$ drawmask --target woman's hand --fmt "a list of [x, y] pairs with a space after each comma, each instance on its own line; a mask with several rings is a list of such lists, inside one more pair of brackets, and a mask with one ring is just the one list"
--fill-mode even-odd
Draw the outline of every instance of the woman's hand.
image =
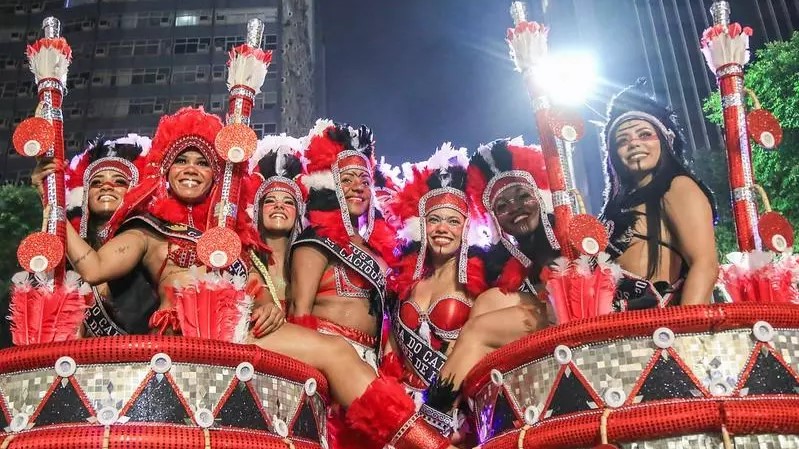
[[255, 338], [260, 338], [273, 332], [278, 329], [281, 325], [285, 323], [285, 315], [283, 311], [273, 303], [270, 302], [255, 306], [251, 314], [252, 331]]
[[42, 158], [38, 158], [36, 167], [34, 169], [31, 175], [31, 185], [36, 188], [40, 196], [44, 197], [44, 181], [46, 177], [54, 173], [59, 169], [58, 165], [53, 158], [48, 158], [44, 157]]

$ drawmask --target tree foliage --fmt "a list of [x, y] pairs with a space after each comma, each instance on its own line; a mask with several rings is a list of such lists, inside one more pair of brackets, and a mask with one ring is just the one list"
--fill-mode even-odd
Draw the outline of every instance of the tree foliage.
[[[781, 123], [784, 135], [780, 148], [775, 151], [768, 151], [755, 144], [753, 150], [753, 163], [757, 182], [768, 192], [773, 208], [783, 214], [795, 227], [799, 222], [799, 171], [799, 32], [795, 32], [790, 40], [767, 43], [764, 48], [757, 51], [754, 61], [745, 67], [745, 86], [755, 92], [763, 108], [772, 112]], [[721, 125], [723, 121], [720, 97], [717, 90], [704, 102], [704, 112], [711, 122]], [[719, 229], [721, 235], [716, 238], [734, 238], [734, 234], [727, 235], [731, 230]], [[720, 160], [726, 172], [726, 161]], [[753, 106], [752, 100], [748, 99], [749, 107]], [[720, 248], [723, 242], [719, 241]]]
[[42, 210], [39, 196], [33, 187], [11, 184], [0, 185], [0, 347], [6, 346], [9, 342], [7, 315], [9, 294], [10, 279], [12, 275], [21, 269], [17, 263], [16, 251], [20, 241], [29, 234], [40, 228], [42, 221]]

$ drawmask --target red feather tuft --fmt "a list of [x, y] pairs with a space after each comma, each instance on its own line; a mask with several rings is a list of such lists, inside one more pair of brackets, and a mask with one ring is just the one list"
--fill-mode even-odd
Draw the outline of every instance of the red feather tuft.
[[[150, 203], [148, 210], [151, 214], [161, 219], [170, 223], [181, 223], [185, 224], [189, 223], [189, 210], [186, 204], [168, 195], [159, 196]], [[192, 221], [201, 231], [205, 230], [206, 225], [208, 221], [211, 202], [212, 202], [210, 193], [202, 202], [194, 205], [191, 210]]]
[[550, 190], [548, 174], [547, 175], [545, 160], [541, 148], [535, 145], [520, 147], [521, 146], [508, 145], [508, 149], [512, 156], [512, 164], [514, 170], [521, 170], [529, 172], [533, 177], [539, 189], [544, 190]]
[[413, 280], [413, 276], [418, 254], [412, 253], [401, 258], [392, 265], [392, 273], [388, 280], [388, 289], [397, 294], [399, 298], [408, 298], [416, 282]]
[[362, 434], [354, 430], [347, 425], [344, 415], [339, 407], [334, 406], [329, 409], [327, 420], [328, 441], [330, 449], [382, 449], [384, 444], [375, 443], [364, 438]]
[[485, 265], [482, 259], [478, 257], [469, 257], [467, 263], [467, 282], [465, 286], [468, 294], [474, 298], [478, 296], [489, 288], [485, 275]]
[[202, 107], [196, 108], [187, 107], [179, 110], [174, 114], [163, 116], [160, 120], [153, 139], [151, 148], [147, 156], [147, 168], [152, 171], [159, 172], [164, 163], [169, 163], [173, 161], [164, 161], [165, 157], [174, 144], [182, 137], [191, 136], [198, 137], [207, 143], [207, 148], [198, 148], [206, 158], [217, 176], [220, 172], [220, 166], [222, 162], [214, 150], [214, 143], [217, 135], [223, 126], [222, 121], [215, 115], [206, 113]]
[[396, 231], [388, 222], [383, 219], [375, 219], [373, 230], [367, 242], [371, 248], [375, 250], [382, 259], [390, 266], [397, 262], [397, 258], [394, 253], [394, 249], [396, 245]]
[[381, 361], [379, 368], [379, 373], [381, 377], [399, 379], [403, 376], [404, 370], [403, 362], [398, 353], [395, 351], [384, 356]]
[[501, 275], [497, 279], [494, 286], [500, 289], [503, 293], [516, 292], [522, 285], [527, 275], [527, 269], [515, 258], [511, 257], [506, 264]]
[[412, 167], [413, 179], [409, 181], [396, 193], [388, 204], [388, 207], [392, 215], [404, 221], [410, 218], [419, 216], [419, 204], [420, 200], [430, 189], [427, 182], [433, 171], [429, 169], [424, 169], [417, 164]]
[[362, 395], [352, 403], [346, 413], [346, 421], [352, 429], [359, 431], [364, 435], [369, 437], [373, 442], [380, 444], [387, 444], [401, 427], [415, 413], [415, 405], [413, 401], [407, 394], [402, 386], [396, 380], [379, 377], [372, 381]]
[[242, 319], [242, 313], [245, 300], [245, 292], [227, 281], [220, 278], [219, 282], [200, 281], [195, 285], [178, 288], [168, 287], [167, 294], [173, 299], [177, 313], [182, 335], [187, 336], [234, 342], [236, 338], [236, 329]]
[[332, 166], [335, 162], [339, 153], [344, 150], [344, 145], [334, 141], [327, 136], [328, 131], [335, 127], [331, 126], [326, 129], [322, 135], [316, 135], [312, 137], [304, 154], [308, 161], [306, 169], [308, 173], [312, 173], [320, 171], [330, 170]]
[[482, 196], [488, 184], [488, 180], [483, 172], [475, 165], [470, 165], [467, 170], [466, 193], [474, 213], [479, 216], [483, 216], [488, 212], [483, 205]]
[[74, 165], [74, 160], [68, 165], [65, 174], [65, 184], [67, 191], [83, 186], [83, 177], [86, 170], [90, 164], [90, 156], [89, 151], [85, 151], [76, 157], [78, 162]]
[[308, 220], [311, 226], [319, 236], [330, 239], [346, 251], [349, 252], [349, 248], [350, 238], [346, 231], [342, 222], [341, 212], [337, 207], [334, 211], [308, 211]]
[[47, 343], [77, 339], [79, 329], [84, 317], [84, 313], [92, 296], [92, 292], [83, 293], [78, 289], [68, 288], [64, 286], [57, 287], [54, 292], [50, 292], [48, 288], [16, 285], [12, 289], [10, 312], [12, 340], [15, 345], [25, 345], [39, 343]]

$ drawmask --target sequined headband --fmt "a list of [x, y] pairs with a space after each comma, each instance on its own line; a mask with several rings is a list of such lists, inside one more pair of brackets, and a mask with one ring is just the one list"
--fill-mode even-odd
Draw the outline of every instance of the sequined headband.
[[134, 164], [126, 159], [117, 157], [106, 157], [97, 160], [90, 164], [84, 172], [83, 180], [83, 185], [87, 186], [94, 175], [101, 171], [107, 170], [111, 170], [118, 173], [127, 178], [132, 186], [138, 183], [139, 177], [138, 171]]
[[666, 137], [669, 147], [673, 147], [673, 143], [676, 135], [674, 131], [665, 126], [665, 124], [656, 117], [645, 112], [639, 111], [629, 111], [620, 115], [613, 121], [608, 129], [608, 133], [605, 137], [609, 147], [611, 136], [615, 135], [618, 128], [622, 123], [631, 120], [643, 120], [648, 122], [658, 129], [662, 135]]
[[468, 210], [465, 193], [460, 190], [448, 187], [431, 190], [420, 199], [419, 208], [420, 217], [424, 217], [431, 212], [443, 208], [450, 208], [455, 210], [466, 216], [468, 215]]

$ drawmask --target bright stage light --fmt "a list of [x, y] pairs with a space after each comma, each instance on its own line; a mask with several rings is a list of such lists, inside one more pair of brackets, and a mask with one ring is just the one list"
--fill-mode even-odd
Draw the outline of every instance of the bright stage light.
[[595, 87], [597, 76], [595, 59], [592, 54], [585, 52], [569, 52], [571, 53], [550, 54], [544, 62], [538, 67], [537, 78], [540, 85], [553, 103], [575, 106], [584, 103]]

